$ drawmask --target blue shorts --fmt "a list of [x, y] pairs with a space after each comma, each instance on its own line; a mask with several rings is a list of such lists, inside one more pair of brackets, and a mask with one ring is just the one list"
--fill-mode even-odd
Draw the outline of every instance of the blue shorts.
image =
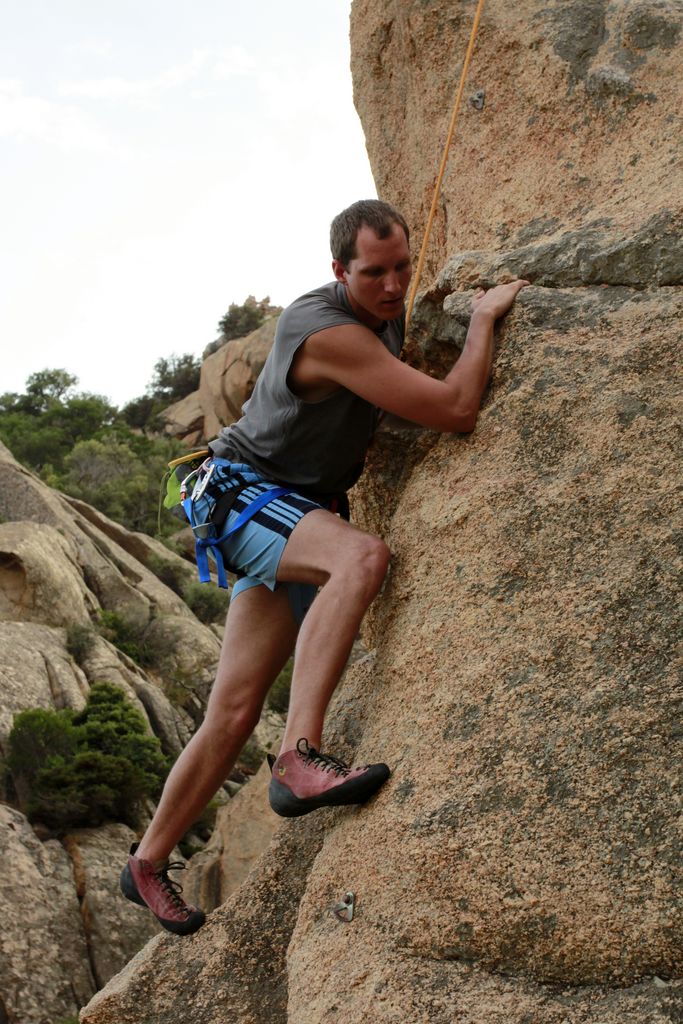
[[[227, 567], [240, 575], [232, 589], [231, 600], [247, 589], [263, 584], [273, 591], [282, 587], [286, 589], [295, 620], [300, 625], [317, 592], [316, 585], [303, 583], [278, 583], [276, 578], [280, 560], [292, 530], [306, 513], [324, 507], [319, 504], [293, 492], [274, 499], [262, 508], [242, 527], [219, 546]], [[219, 473], [227, 475], [238, 474], [251, 485], [239, 494], [226, 520], [226, 527], [230, 527], [241, 513], [262, 493], [275, 485], [258, 474], [248, 465], [215, 458]]]

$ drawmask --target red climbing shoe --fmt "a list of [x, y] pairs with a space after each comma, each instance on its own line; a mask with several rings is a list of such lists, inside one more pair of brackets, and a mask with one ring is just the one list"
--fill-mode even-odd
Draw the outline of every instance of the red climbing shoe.
[[160, 868], [155, 868], [154, 863], [134, 856], [139, 844], [135, 843], [131, 848], [128, 862], [120, 875], [120, 888], [125, 897], [138, 905], [147, 906], [165, 929], [178, 935], [188, 935], [199, 929], [205, 920], [205, 912], [195, 907], [186, 905], [181, 896], [182, 886], [168, 877], [168, 871], [186, 867], [182, 862], [171, 863], [167, 862]]
[[269, 799], [272, 809], [278, 814], [285, 817], [300, 816], [321, 807], [364, 803], [384, 784], [391, 774], [387, 764], [379, 763], [359, 768], [352, 768], [336, 758], [319, 752], [304, 737], [298, 741], [296, 748], [281, 753], [279, 757], [271, 762], [272, 776], [269, 788]]

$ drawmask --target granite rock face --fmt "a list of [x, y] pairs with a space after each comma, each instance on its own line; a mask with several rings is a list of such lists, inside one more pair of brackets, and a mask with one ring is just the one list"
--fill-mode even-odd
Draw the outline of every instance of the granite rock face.
[[[71, 503], [22, 467], [0, 445], [0, 758], [7, 754], [7, 740], [15, 714], [29, 708], [81, 710], [93, 683], [104, 679], [120, 687], [143, 714], [167, 754], [178, 755], [201, 715], [218, 658], [219, 640], [143, 563], [152, 555], [176, 558], [153, 540], [131, 535], [82, 503]], [[0, 885], [6, 914], [0, 946], [0, 1021], [49, 1024], [71, 1017], [158, 929], [152, 917], [127, 904], [117, 892], [118, 873], [134, 835], [122, 824], [81, 831], [61, 842], [42, 831], [37, 835], [20, 811], [0, 801], [0, 842], [5, 868]], [[76, 662], [69, 652], [69, 628], [95, 625], [100, 610], [115, 611], [140, 625], [148, 639], [164, 645], [165, 661], [147, 672], [93, 630], [91, 648]], [[184, 707], [173, 706], [164, 689], [164, 673], [179, 674], [188, 689]], [[15, 798], [2, 773], [0, 800]]]
[[[682, 410], [677, 381], [683, 301], [676, 289], [528, 288], [501, 329], [492, 387], [475, 434], [465, 438], [441, 437], [391, 425], [371, 452], [368, 481], [355, 494], [355, 520], [385, 535], [395, 555], [390, 582], [366, 623], [366, 642], [377, 652], [351, 668], [334, 704], [330, 748], [354, 751], [354, 761], [384, 758], [394, 767], [394, 779], [366, 809], [320, 813], [319, 852], [284, 909], [276, 892], [254, 891], [274, 870], [285, 872], [310, 855], [311, 836], [300, 822], [287, 827], [287, 857], [280, 839], [215, 918], [226, 923], [225, 948], [255, 919], [263, 928], [277, 910], [296, 917], [293, 933], [271, 937], [273, 963], [287, 964], [288, 1005], [264, 1019], [252, 1007], [260, 989], [215, 961], [215, 933], [201, 930], [189, 946], [151, 949], [84, 1010], [83, 1022], [132, 1021], [144, 993], [149, 1021], [178, 1022], [193, 1010], [196, 991], [180, 994], [175, 977], [193, 977], [198, 957], [212, 955], [216, 974], [202, 973], [202, 1012], [219, 1020], [451, 1022], [456, 1008], [467, 1021], [615, 1024], [675, 1021], [681, 1008], [680, 797], [680, 724], [683, 707], [680, 666], [680, 479], [674, 475]], [[452, 360], [470, 292], [456, 291], [422, 303], [415, 320], [414, 357], [426, 359], [420, 339], [428, 338], [433, 362]], [[348, 888], [356, 892], [358, 912], [351, 926], [335, 921], [328, 909]], [[223, 1018], [226, 997], [238, 998], [241, 1010]], [[453, 339], [443, 330], [444, 308], [452, 310]], [[240, 962], [255, 967], [251, 945]], [[252, 899], [264, 900], [256, 919]]]
[[192, 857], [184, 884], [185, 899], [208, 912], [223, 905], [232, 893], [238, 890], [265, 849], [279, 824], [279, 820], [269, 807], [267, 791], [271, 776], [269, 766], [265, 761], [257, 773], [230, 801], [219, 809], [214, 830], [206, 847]]
[[0, 671], [0, 751], [5, 752], [7, 738], [11, 729], [14, 715], [30, 707], [80, 710], [85, 704], [89, 687], [86, 676], [66, 652], [66, 631], [36, 624], [0, 621], [0, 645], [3, 655]]
[[[391, 781], [365, 808], [328, 811], [285, 825], [242, 886], [187, 945], [158, 941], [106, 987], [82, 1013], [82, 1024], [173, 1024], [185, 1020], [290, 1024], [676, 1024], [683, 1015], [683, 907], [681, 897], [681, 724], [683, 708], [681, 572], [681, 213], [680, 138], [682, 5], [678, 2], [525, 0], [485, 7], [455, 159], [450, 167], [408, 351], [412, 364], [438, 376], [450, 368], [465, 340], [472, 289], [522, 274], [532, 281], [499, 328], [492, 382], [473, 435], [443, 436], [388, 422], [377, 439], [352, 504], [357, 525], [384, 535], [394, 554], [390, 578], [363, 625], [369, 655], [352, 666], [334, 700], [325, 744], [356, 763], [383, 758], [394, 768]], [[379, 193], [404, 209], [419, 241], [475, 3], [434, 0], [355, 0], [352, 13], [353, 79]], [[350, 889], [357, 895], [354, 921], [342, 924], [329, 910]]]
[[181, 942], [166, 933], [148, 944], [80, 1013], [80, 1023], [119, 1024], [123, 1021], [134, 1021], [138, 1024], [158, 1024], [163, 1021], [192, 1021], [198, 1024], [233, 1024], [236, 1020], [261, 1024], [286, 1020], [287, 1004], [286, 951], [296, 918], [299, 899], [307, 872], [320, 846], [322, 818], [317, 821], [308, 820], [280, 829], [259, 866], [227, 903], [213, 913], [199, 932]]
[[119, 823], [111, 823], [97, 828], [77, 830], [65, 837], [63, 844], [71, 860], [74, 880], [79, 901], [82, 925], [88, 944], [89, 961], [97, 988], [101, 987], [124, 967], [129, 960], [152, 938], [162, 930], [153, 916], [122, 898], [119, 889], [119, 868], [124, 864], [135, 835], [129, 827]]
[[89, 963], [86, 940], [81, 925], [79, 902], [74, 884], [70, 859], [62, 845], [56, 841], [40, 842], [22, 814], [0, 803], [0, 831], [5, 868], [0, 876], [0, 890], [6, 914], [0, 937], [0, 1020], [50, 1024], [73, 1015], [94, 993], [96, 988]]
[[[162, 666], [166, 676], [181, 679], [187, 690], [185, 709], [195, 722], [200, 720], [218, 659], [220, 642], [213, 632], [197, 620], [184, 601], [145, 566], [152, 555], [177, 565], [183, 561], [156, 541], [127, 531], [84, 503], [63, 497], [15, 461], [7, 449], [0, 444], [0, 516], [6, 522], [0, 523], [0, 615], [6, 620], [41, 622], [52, 627], [93, 622], [101, 609], [116, 612], [139, 629], [145, 641], [163, 651]], [[105, 660], [127, 668], [137, 675], [134, 664], [118, 651]], [[89, 674], [97, 678], [94, 663]]]
[[166, 433], [184, 440], [188, 446], [204, 443], [217, 435], [221, 428], [239, 419], [242, 406], [250, 396], [272, 345], [278, 317], [271, 317], [256, 330], [245, 337], [228, 341], [202, 362], [199, 389], [168, 408], [162, 414]]
[[[453, 253], [473, 249], [496, 250], [602, 218], [630, 234], [664, 209], [680, 209], [682, 190], [680, 143], [683, 82], [680, 73], [682, 9], [679, 0], [526, 0], [513, 4], [485, 4], [426, 267], [434, 274]], [[352, 62], [355, 101], [362, 121], [379, 195], [396, 204], [405, 213], [420, 247], [475, 8], [474, 0], [455, 4], [442, 0], [354, 0], [351, 18]]]
[[0, 888], [6, 913], [0, 941], [0, 1020], [49, 1024], [70, 1017], [151, 938], [160, 930], [153, 918], [124, 900], [118, 891], [117, 865], [123, 862], [134, 835], [127, 826], [112, 824], [96, 829], [83, 829], [61, 840], [40, 841], [22, 814], [0, 803], [0, 837], [7, 870], [2, 873]]

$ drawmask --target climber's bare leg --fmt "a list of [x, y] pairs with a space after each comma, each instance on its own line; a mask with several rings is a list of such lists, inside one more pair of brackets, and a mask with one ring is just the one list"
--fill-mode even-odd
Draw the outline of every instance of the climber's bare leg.
[[322, 587], [305, 618], [297, 640], [289, 710], [282, 746], [283, 751], [294, 747], [303, 736], [319, 750], [325, 712], [348, 659], [363, 616], [382, 585], [389, 563], [390, 551], [380, 538], [363, 532], [323, 509], [307, 513], [293, 530], [280, 561], [277, 580], [313, 583]]
[[241, 592], [230, 605], [216, 678], [211, 693], [203, 723], [181, 754], [168, 777], [155, 814], [138, 848], [136, 857], [154, 862], [166, 860], [181, 837], [197, 819], [208, 802], [229, 774], [242, 748], [258, 722], [265, 697], [272, 683], [291, 654], [296, 640], [297, 628], [285, 588], [272, 593], [264, 584]]

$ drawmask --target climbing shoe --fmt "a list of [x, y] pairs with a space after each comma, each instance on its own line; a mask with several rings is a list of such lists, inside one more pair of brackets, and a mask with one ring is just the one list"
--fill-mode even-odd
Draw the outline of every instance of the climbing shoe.
[[300, 816], [321, 807], [364, 803], [381, 787], [391, 774], [387, 764], [379, 763], [359, 768], [352, 768], [337, 758], [320, 753], [303, 738], [298, 741], [296, 748], [285, 751], [276, 759], [271, 759], [272, 777], [269, 788], [269, 799], [271, 807], [277, 814], [286, 817]]
[[135, 843], [131, 848], [128, 861], [120, 876], [120, 888], [125, 897], [136, 904], [148, 907], [163, 927], [167, 930], [179, 935], [188, 935], [199, 929], [206, 919], [203, 911], [193, 906], [188, 906], [181, 897], [182, 885], [168, 877], [168, 870], [184, 869], [185, 865], [181, 862], [166, 863], [160, 868], [155, 868], [155, 863], [137, 858], [135, 854], [139, 844]]

